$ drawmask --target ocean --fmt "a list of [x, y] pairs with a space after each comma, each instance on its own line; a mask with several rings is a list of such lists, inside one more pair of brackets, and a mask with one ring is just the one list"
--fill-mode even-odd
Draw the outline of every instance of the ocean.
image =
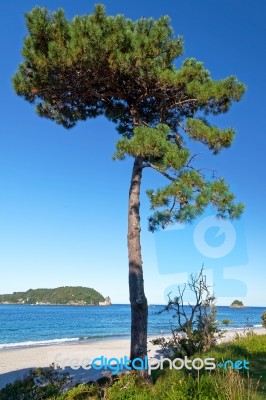
[[[68, 343], [80, 343], [86, 341], [93, 341], [122, 338], [128, 338], [130, 334], [130, 305], [115, 305], [103, 307], [95, 306], [60, 306], [38, 305], [0, 305], [0, 350]], [[265, 308], [261, 307], [249, 307], [241, 309], [236, 309], [223, 306], [218, 306], [217, 319], [222, 329], [240, 329], [247, 325], [255, 327], [261, 327], [261, 316]], [[149, 307], [148, 335], [157, 335], [171, 333], [171, 323], [174, 328], [176, 320], [169, 313], [155, 314], [164, 307], [160, 305], [153, 305]], [[229, 325], [225, 327], [221, 322], [224, 318], [231, 321]]]

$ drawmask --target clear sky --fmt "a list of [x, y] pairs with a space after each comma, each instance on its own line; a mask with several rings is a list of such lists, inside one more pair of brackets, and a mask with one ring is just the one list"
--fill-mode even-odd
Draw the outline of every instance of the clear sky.
[[[34, 108], [16, 95], [12, 89], [11, 78], [22, 58], [20, 54], [23, 38], [26, 34], [23, 12], [31, 10], [36, 4], [55, 10], [60, 7], [65, 8], [67, 17], [92, 12], [94, 2], [81, 0], [13, 0], [0, 2], [1, 22], [1, 75], [0, 90], [1, 112], [0, 139], [0, 294], [32, 288], [77, 285], [93, 287], [105, 296], [109, 295], [114, 303], [128, 303], [128, 273], [126, 240], [127, 226], [127, 202], [132, 160], [111, 161], [118, 135], [113, 124], [102, 118], [80, 123], [70, 131], [35, 115]], [[214, 158], [202, 146], [201, 165], [214, 169], [229, 182], [238, 199], [247, 205], [241, 223], [223, 226], [221, 235], [208, 213], [193, 226], [154, 235], [147, 230], [147, 218], [150, 212], [145, 190], [165, 183], [162, 178], [145, 170], [141, 205], [143, 262], [146, 293], [149, 303], [162, 303], [171, 286], [187, 281], [187, 272], [196, 272], [204, 262], [210, 282], [214, 281], [219, 304], [229, 304], [236, 296], [248, 305], [266, 306], [265, 277], [266, 210], [265, 159], [266, 138], [265, 134], [266, 92], [266, 27], [265, 20], [266, 4], [264, 0], [245, 1], [179, 0], [130, 1], [104, 0], [108, 14], [122, 13], [131, 18], [170, 15], [175, 34], [184, 36], [185, 57], [194, 57], [203, 62], [215, 80], [235, 74], [248, 88], [243, 100], [233, 106], [230, 112], [212, 120], [220, 127], [236, 127], [237, 135], [232, 147]]]

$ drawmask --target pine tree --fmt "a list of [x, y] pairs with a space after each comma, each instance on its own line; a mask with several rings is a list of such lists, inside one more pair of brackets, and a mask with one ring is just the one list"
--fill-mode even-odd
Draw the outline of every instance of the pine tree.
[[67, 128], [73, 127], [78, 121], [102, 115], [116, 124], [117, 131], [121, 136], [117, 143], [114, 159], [122, 159], [129, 155], [134, 159], [129, 191], [128, 224], [129, 285], [131, 309], [131, 359], [147, 356], [147, 301], [144, 291], [140, 238], [140, 190], [142, 175], [145, 168], [153, 169], [164, 176], [169, 184], [156, 191], [147, 191], [154, 213], [149, 220], [149, 229], [153, 231], [174, 222], [191, 221], [201, 214], [209, 204], [215, 206], [218, 216], [224, 218], [239, 218], [244, 206], [234, 202], [234, 197], [224, 179], [209, 179], [193, 166], [194, 159], [185, 143], [185, 136], [205, 144], [214, 154], [231, 145], [235, 133], [233, 128], [222, 129], [209, 123], [206, 117], [227, 112], [234, 101], [240, 101], [246, 87], [233, 76], [220, 80], [213, 80], [203, 64], [192, 58], [185, 60], [178, 70], [173, 63], [183, 52], [182, 37], [175, 38], [168, 17], [163, 16], [156, 20], [152, 18], [142, 18], [134, 22], [121, 15], [107, 16], [103, 5], [97, 4], [92, 14], [79, 16], [67, 21], [62, 8], [53, 13], [44, 8], [37, 7], [25, 15], [29, 35], [25, 38], [22, 54], [24, 59], [13, 78], [13, 82], [16, 93], [35, 105], [37, 113], [42, 117], [46, 117]]

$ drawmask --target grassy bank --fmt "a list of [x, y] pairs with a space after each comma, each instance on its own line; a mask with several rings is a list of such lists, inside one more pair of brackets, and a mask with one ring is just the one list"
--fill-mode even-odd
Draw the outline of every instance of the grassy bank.
[[60, 395], [59, 393], [63, 383], [53, 378], [48, 386], [42, 388], [35, 385], [36, 377], [10, 385], [0, 391], [0, 400], [42, 399], [59, 400], [98, 400], [102, 399], [115, 400], [135, 399], [140, 400], [226, 400], [261, 400], [266, 399], [266, 335], [250, 335], [246, 337], [236, 337], [233, 341], [219, 345], [204, 355], [200, 354], [193, 356], [204, 358], [215, 358], [216, 364], [230, 360], [247, 360], [249, 369], [240, 370], [227, 368], [217, 368], [211, 371], [207, 371], [203, 369], [189, 371], [185, 369], [178, 370], [166, 368], [154, 371], [152, 377], [153, 381], [150, 385], [142, 381], [137, 374], [131, 374], [104, 380], [93, 384], [81, 385]]

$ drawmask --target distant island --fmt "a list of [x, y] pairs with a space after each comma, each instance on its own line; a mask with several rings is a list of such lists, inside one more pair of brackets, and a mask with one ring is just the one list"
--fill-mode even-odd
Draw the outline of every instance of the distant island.
[[22, 304], [45, 305], [80, 305], [84, 306], [89, 305], [95, 305], [106, 306], [111, 305], [111, 299], [108, 297], [104, 298], [100, 293], [93, 289], [79, 286], [78, 287], [66, 286], [52, 289], [30, 289], [25, 292], [15, 292], [11, 294], [6, 294], [0, 295], [0, 304]]
[[232, 308], [245, 308], [245, 307], [242, 301], [236, 300], [234, 300], [232, 304], [229, 306]]

